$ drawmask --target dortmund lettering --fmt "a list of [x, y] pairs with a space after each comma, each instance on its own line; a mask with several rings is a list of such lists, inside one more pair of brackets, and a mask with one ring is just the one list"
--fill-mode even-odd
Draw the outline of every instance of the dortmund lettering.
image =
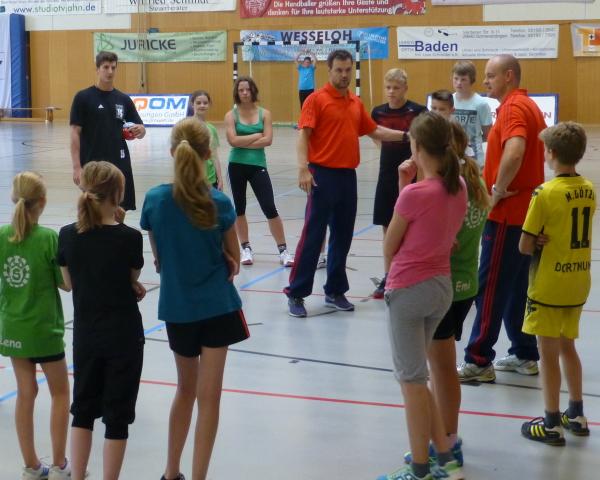
[[568, 273], [573, 273], [586, 271], [590, 270], [591, 266], [591, 261], [581, 261], [579, 262], [568, 262], [566, 263], [556, 262], [554, 270], [555, 272]]

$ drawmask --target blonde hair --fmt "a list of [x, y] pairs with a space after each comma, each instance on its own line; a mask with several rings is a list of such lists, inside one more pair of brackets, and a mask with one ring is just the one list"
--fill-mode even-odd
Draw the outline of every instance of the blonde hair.
[[580, 124], [570, 121], [566, 122], [561, 122], [556, 125], [546, 128], [540, 132], [539, 137], [548, 149], [553, 151], [559, 163], [566, 165], [576, 165], [585, 154], [587, 139], [585, 130]]
[[31, 215], [32, 210], [37, 206], [39, 201], [46, 198], [46, 188], [41, 176], [35, 172], [25, 171], [16, 175], [13, 180], [13, 188], [11, 198], [15, 205], [15, 209], [12, 220], [12, 225], [14, 232], [13, 236], [9, 238], [9, 241], [16, 243], [23, 241], [30, 232], [34, 225]]
[[452, 130], [449, 121], [439, 114], [434, 112], [426, 111], [415, 118], [411, 124], [410, 129], [410, 135], [418, 145], [433, 157], [437, 158], [439, 165], [438, 174], [442, 177], [442, 181], [448, 193], [455, 196], [462, 188], [460, 180], [459, 159], [452, 143]]
[[83, 191], [78, 200], [78, 214], [77, 229], [78, 233], [83, 233], [92, 229], [102, 226], [102, 213], [101, 208], [103, 204], [108, 202], [112, 206], [117, 207], [121, 202], [123, 195], [125, 183], [125, 179], [123, 173], [114, 165], [105, 161], [93, 161], [86, 164], [83, 169], [81, 175], [81, 186]]
[[460, 175], [464, 178], [467, 188], [469, 198], [472, 199], [477, 207], [482, 210], [489, 210], [490, 206], [490, 198], [481, 178], [479, 166], [474, 159], [464, 154], [465, 151], [468, 146], [468, 137], [462, 126], [457, 121], [451, 121], [452, 137], [452, 144], [460, 159]]
[[405, 84], [409, 83], [408, 82], [408, 77], [407, 73], [404, 69], [398, 68], [394, 68], [387, 71], [384, 77], [384, 82], [389, 82], [393, 81]]
[[202, 228], [212, 228], [216, 226], [217, 220], [217, 211], [210, 192], [210, 187], [206, 175], [206, 161], [210, 155], [210, 132], [205, 125], [194, 118], [187, 118], [178, 122], [173, 128], [171, 135], [171, 149], [174, 159], [175, 170], [174, 174], [173, 195], [174, 200], [183, 210], [193, 225]]

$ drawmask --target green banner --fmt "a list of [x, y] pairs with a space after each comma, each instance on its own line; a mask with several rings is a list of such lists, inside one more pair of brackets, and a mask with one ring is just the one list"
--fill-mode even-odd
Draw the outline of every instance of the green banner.
[[99, 51], [109, 51], [117, 54], [120, 62], [187, 62], [210, 61], [225, 61], [227, 35], [225, 31], [213, 31], [209, 32], [188, 32], [143, 34], [129, 33], [94, 33], [94, 50], [96, 55]]

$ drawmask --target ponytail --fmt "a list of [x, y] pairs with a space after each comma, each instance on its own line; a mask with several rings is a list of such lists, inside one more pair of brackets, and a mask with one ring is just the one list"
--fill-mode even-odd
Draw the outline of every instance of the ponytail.
[[78, 233], [83, 233], [98, 227], [102, 226], [103, 215], [102, 210], [102, 206], [106, 203], [117, 208], [123, 196], [125, 180], [123, 174], [117, 167], [110, 163], [105, 161], [93, 161], [86, 164], [82, 170], [81, 179], [81, 185], [84, 190], [80, 196], [78, 202], [78, 219], [76, 224]]
[[206, 174], [206, 160], [210, 155], [210, 134], [206, 126], [194, 118], [187, 118], [177, 123], [173, 129], [171, 137], [171, 144], [174, 160], [174, 172], [173, 197], [176, 203], [181, 207], [192, 224], [200, 228], [214, 228], [217, 223], [217, 210], [212, 198]]
[[10, 242], [17, 243], [23, 241], [33, 228], [34, 224], [31, 215], [33, 209], [40, 204], [38, 202], [46, 197], [46, 188], [40, 175], [33, 172], [26, 171], [16, 175], [13, 181], [12, 201], [16, 204], [12, 220], [13, 234], [9, 239]]
[[452, 195], [456, 195], [461, 190], [460, 173], [459, 159], [457, 154], [452, 146], [448, 144], [445, 149], [445, 152], [441, 159], [441, 164], [438, 172], [442, 178], [442, 181], [448, 193]]
[[469, 196], [478, 208], [485, 211], [489, 210], [491, 206], [490, 197], [480, 175], [480, 169], [478, 163], [472, 158], [465, 155], [461, 162], [461, 173], [466, 183]]

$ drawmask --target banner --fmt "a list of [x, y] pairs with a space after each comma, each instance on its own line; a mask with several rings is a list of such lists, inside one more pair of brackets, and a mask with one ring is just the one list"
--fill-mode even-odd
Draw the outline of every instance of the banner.
[[7, 13], [14, 13], [18, 14], [39, 16], [50, 15], [70, 15], [97, 14], [101, 13], [101, 0], [0, 0], [0, 11]]
[[573, 55], [576, 56], [600, 57], [600, 24], [571, 24], [571, 30], [573, 50]]
[[494, 4], [539, 3], [578, 3], [593, 3], [595, 0], [432, 0], [432, 5], [436, 6], [447, 5], [481, 5]]
[[[372, 28], [362, 28], [327, 30], [286, 30], [282, 31], [262, 30], [240, 30], [240, 38], [242, 42], [249, 41], [341, 41], [358, 40], [362, 42], [360, 48], [361, 59], [368, 59], [370, 54], [370, 59], [388, 59], [388, 29], [384, 27], [374, 27]], [[241, 48], [244, 61], [294, 61], [301, 52], [310, 52], [316, 56], [318, 60], [325, 60], [331, 50], [340, 48], [339, 44], [304, 44], [300, 45], [245, 46]]]
[[104, 8], [103, 13], [152, 13], [183, 12], [233, 11], [236, 7], [236, 0], [104, 0]]
[[189, 101], [189, 95], [161, 95], [129, 94], [145, 126], [172, 126], [180, 120], [186, 118]]
[[[558, 120], [558, 94], [529, 94], [528, 96], [536, 103], [542, 112], [545, 121], [547, 126], [552, 126], [557, 124]], [[492, 122], [495, 123], [496, 119], [496, 110], [500, 104], [497, 99], [487, 97], [482, 93], [481, 95], [488, 104], [490, 108], [492, 117]], [[428, 95], [426, 104], [429, 110], [431, 108], [431, 95]]]
[[240, 18], [307, 16], [337, 16], [360, 15], [420, 15], [425, 14], [425, 0], [240, 0]]
[[117, 54], [120, 62], [187, 62], [210, 61], [224, 61], [226, 57], [226, 45], [227, 35], [225, 31], [208, 32], [157, 33], [140, 35], [133, 33], [94, 33], [94, 56], [100, 51], [109, 51]]
[[518, 58], [558, 58], [559, 25], [487, 25], [485, 26], [466, 26], [454, 27], [450, 26], [430, 27], [397, 27], [398, 49], [398, 59], [486, 59], [499, 54], [511, 54]]
[[[11, 15], [0, 15], [0, 109], [23, 108], [30, 108], [28, 68], [27, 38], [25, 28], [25, 19], [23, 15], [9, 14]], [[0, 116], [7, 114], [13, 117], [29, 117], [31, 112], [16, 110], [12, 112], [7, 112], [0, 111]]]

